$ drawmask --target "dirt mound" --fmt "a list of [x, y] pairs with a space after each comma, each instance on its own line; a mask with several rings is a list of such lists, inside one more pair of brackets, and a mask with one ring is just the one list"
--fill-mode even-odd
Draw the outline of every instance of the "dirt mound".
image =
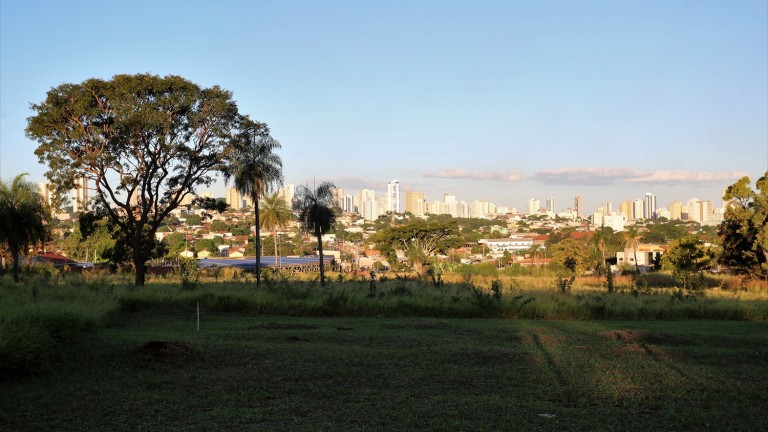
[[317, 329], [317, 326], [301, 323], [264, 323], [255, 326], [249, 327], [249, 330], [263, 329], [270, 330], [310, 330]]
[[404, 322], [400, 323], [384, 324], [383, 327], [389, 329], [417, 329], [421, 330], [438, 329], [443, 329], [448, 328], [448, 324], [441, 322], [423, 322], [418, 321], [414, 322]]
[[635, 329], [618, 329], [599, 333], [599, 336], [614, 340], [623, 341], [629, 343], [645, 343], [671, 345], [683, 345], [690, 344], [690, 341], [680, 337], [658, 332], [650, 332], [645, 330]]
[[646, 341], [650, 333], [646, 331], [642, 330], [622, 329], [617, 330], [612, 330], [599, 333], [599, 336], [610, 339], [628, 342], [642, 342]]
[[176, 342], [160, 341], [149, 341], [140, 347], [133, 350], [130, 354], [131, 357], [150, 357], [156, 360], [169, 359], [193, 356], [197, 354], [189, 347], [184, 344]]

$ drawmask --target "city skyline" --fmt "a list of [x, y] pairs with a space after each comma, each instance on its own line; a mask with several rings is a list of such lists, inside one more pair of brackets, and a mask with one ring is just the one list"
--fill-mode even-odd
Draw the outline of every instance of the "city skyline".
[[[430, 200], [449, 194], [464, 200], [483, 200], [522, 210], [528, 198], [555, 199], [558, 207], [570, 207], [575, 195], [582, 195], [585, 215], [604, 202], [618, 203], [654, 192], [659, 203], [696, 198], [718, 202], [720, 191], [746, 174], [754, 183], [768, 168], [768, 5], [765, 1], [715, 2], [651, 1], [641, 3], [601, 1], [491, 2], [390, 2], [370, 5], [342, 1], [294, 2], [189, 1], [181, 8], [172, 2], [157, 3], [140, 0], [129, 4], [72, 2], [33, 3], [0, 1], [0, 178], [30, 172], [29, 181], [43, 182], [45, 169], [33, 153], [38, 144], [25, 137], [26, 118], [32, 114], [28, 104], [41, 102], [53, 85], [124, 73], [176, 74], [204, 86], [218, 85], [232, 92], [241, 112], [267, 124], [280, 143], [286, 178], [296, 185], [326, 179], [348, 190], [369, 189], [385, 194], [388, 181], [399, 179], [401, 196], [410, 191], [424, 191]], [[95, 38], [78, 11], [85, 9], [110, 18], [110, 38]], [[212, 189], [216, 196], [224, 196], [226, 187], [220, 180]], [[63, 34], [66, 45], [50, 43]], [[228, 16], [228, 20], [210, 21], [210, 16]], [[72, 51], [61, 46], [89, 47]]]

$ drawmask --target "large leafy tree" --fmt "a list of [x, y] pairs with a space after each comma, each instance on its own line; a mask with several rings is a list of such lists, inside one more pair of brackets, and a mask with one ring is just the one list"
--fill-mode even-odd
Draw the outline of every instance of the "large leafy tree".
[[371, 240], [376, 246], [380, 250], [391, 260], [395, 259], [396, 251], [402, 251], [412, 262], [416, 271], [420, 274], [424, 264], [431, 258], [439, 253], [445, 254], [451, 249], [460, 245], [460, 234], [456, 221], [450, 220], [424, 220], [418, 219], [404, 225], [390, 226], [376, 233]]
[[714, 254], [711, 249], [705, 245], [704, 241], [700, 240], [696, 235], [689, 235], [677, 240], [672, 241], [669, 248], [662, 258], [662, 267], [671, 270], [680, 284], [685, 288], [693, 288], [693, 277], [698, 274], [700, 276], [705, 269], [711, 266], [714, 261]]
[[296, 190], [296, 209], [299, 214], [299, 221], [304, 231], [315, 236], [318, 243], [320, 277], [322, 287], [325, 288], [324, 265], [322, 242], [322, 235], [329, 232], [333, 226], [336, 220], [336, 214], [332, 209], [334, 198], [333, 193], [336, 187], [333, 183], [325, 181], [313, 187], [306, 185], [300, 185]]
[[[260, 220], [260, 198], [266, 195], [270, 188], [283, 182], [281, 158], [273, 152], [281, 147], [279, 142], [271, 137], [267, 126], [258, 122], [248, 121], [243, 123], [240, 133], [236, 137], [234, 148], [224, 173], [225, 179], [232, 178], [235, 187], [240, 193], [249, 195], [254, 205], [255, 222]], [[256, 222], [255, 230], [256, 282], [260, 285], [261, 275], [261, 252], [260, 223]]]
[[719, 258], [719, 263], [728, 267], [741, 274], [751, 274], [762, 272], [768, 281], [768, 171], [756, 183], [756, 190], [751, 190], [749, 177], [743, 177], [735, 183], [727, 188], [724, 198], [728, 203], [725, 212], [724, 219], [719, 228], [718, 233], [722, 241], [722, 251]]
[[50, 212], [45, 202], [38, 192], [35, 185], [24, 180], [25, 174], [20, 174], [8, 183], [0, 179], [0, 243], [6, 246], [11, 254], [13, 262], [13, 276], [15, 282], [19, 282], [19, 267], [20, 255], [25, 252], [32, 245], [38, 242], [44, 242], [48, 235], [48, 228], [50, 221]]
[[577, 275], [582, 273], [587, 268], [588, 256], [588, 249], [585, 243], [572, 238], [568, 238], [554, 244], [548, 249], [551, 260], [550, 264], [558, 270], [562, 270], [566, 269]]
[[198, 187], [213, 183], [213, 173], [222, 168], [224, 160], [229, 156], [233, 137], [239, 135], [241, 125], [253, 123], [239, 114], [231, 93], [218, 87], [202, 88], [180, 76], [118, 75], [109, 80], [93, 78], [78, 84], [63, 84], [51, 89], [42, 103], [31, 105], [35, 114], [28, 119], [27, 136], [39, 142], [35, 154], [49, 169], [46, 175], [54, 187], [55, 196], [61, 197], [83, 178], [87, 179], [97, 202], [106, 210], [111, 222], [117, 225], [129, 244], [135, 271], [135, 285], [143, 285], [145, 281], [146, 262], [152, 252], [154, 235], [164, 218]]
[[278, 257], [279, 253], [278, 248], [277, 233], [278, 229], [283, 228], [287, 225], [291, 217], [291, 212], [284, 198], [277, 193], [265, 197], [263, 209], [260, 216], [260, 224], [263, 228], [271, 231], [273, 236], [274, 244], [274, 252], [275, 266], [278, 267]]

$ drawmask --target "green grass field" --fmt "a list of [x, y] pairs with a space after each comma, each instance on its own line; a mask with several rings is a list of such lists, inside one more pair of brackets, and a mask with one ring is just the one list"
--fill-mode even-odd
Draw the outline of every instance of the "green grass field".
[[567, 321], [393, 317], [327, 318], [202, 313], [199, 332], [194, 311], [182, 314], [120, 313], [85, 341], [72, 347], [77, 353], [48, 374], [3, 382], [0, 394], [0, 430], [57, 431], [169, 430], [358, 431], [644, 430], [768, 430], [768, 322], [715, 321]]

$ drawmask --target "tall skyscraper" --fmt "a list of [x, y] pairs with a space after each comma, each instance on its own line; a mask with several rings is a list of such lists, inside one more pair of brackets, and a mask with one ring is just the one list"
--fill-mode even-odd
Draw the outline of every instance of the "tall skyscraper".
[[378, 202], [374, 199], [370, 199], [361, 203], [361, 211], [362, 215], [365, 220], [370, 220], [372, 221], [377, 219], [379, 215]]
[[644, 201], [641, 199], [636, 199], [633, 203], [633, 214], [632, 219], [639, 219], [643, 218], [644, 212]]
[[553, 197], [549, 197], [551, 198], [546, 199], [546, 210], [549, 212], [554, 213], [556, 212], [555, 207], [555, 198]]
[[343, 198], [346, 194], [344, 188], [336, 188], [332, 191], [333, 197], [333, 204], [334, 206], [338, 206], [339, 208], [343, 208], [342, 203]]
[[235, 210], [239, 210], [243, 208], [243, 204], [241, 196], [238, 190], [234, 186], [227, 189], [226, 201], [227, 205]]
[[38, 184], [38, 191], [45, 203], [50, 207], [52, 203], [52, 196], [51, 186], [50, 182], [46, 181]]
[[386, 208], [388, 212], [401, 213], [400, 206], [400, 185], [398, 180], [394, 179], [388, 184], [387, 195], [387, 199]]
[[633, 201], [628, 200], [623, 202], [619, 205], [619, 209], [618, 211], [619, 215], [623, 215], [626, 220], [633, 220], [634, 218], [633, 205]]
[[540, 213], [539, 212], [541, 207], [540, 202], [540, 200], [536, 198], [530, 198], [527, 203], [526, 210], [527, 208], [527, 214], [531, 215]]
[[644, 195], [643, 218], [646, 219], [656, 219], [656, 195], [649, 192]]
[[354, 197], [351, 195], [344, 195], [341, 200], [340, 206], [341, 206], [342, 211], [347, 212], [355, 212], [355, 208]]
[[295, 185], [290, 183], [278, 189], [278, 193], [285, 201], [289, 209], [292, 209], [293, 201], [295, 194]]
[[75, 188], [73, 191], [73, 213], [88, 211], [89, 201], [89, 194], [88, 181], [87, 177], [83, 176], [76, 180], [75, 184]]
[[583, 214], [583, 205], [582, 198], [580, 195], [576, 195], [574, 199], [574, 208], [578, 217], [581, 218]]
[[363, 211], [362, 206], [368, 201], [377, 199], [375, 191], [367, 189], [362, 189], [358, 191], [356, 203], [358, 203], [359, 210], [362, 214]]
[[405, 210], [417, 216], [423, 216], [426, 212], [426, 200], [424, 192], [412, 192], [410, 191], [405, 193]]
[[683, 208], [683, 204], [678, 201], [673, 201], [668, 205], [669, 215], [669, 219], [678, 220], [682, 220]]

